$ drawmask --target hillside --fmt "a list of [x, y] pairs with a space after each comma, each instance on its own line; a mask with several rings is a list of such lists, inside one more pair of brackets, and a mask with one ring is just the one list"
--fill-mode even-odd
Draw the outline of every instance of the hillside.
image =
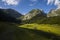
[[45, 18], [42, 22], [41, 20], [40, 24], [56, 24], [60, 25], [60, 16], [53, 16], [55, 17], [51, 17]]
[[36, 9], [32, 9], [31, 11], [22, 17], [22, 20], [29, 20], [37, 16], [40, 16], [40, 18], [44, 16], [46, 16], [46, 15], [42, 10]]
[[[25, 25], [21, 27], [21, 25], [20, 26], [18, 24], [9, 23], [9, 22], [0, 22], [0, 40], [60, 40], [60, 37], [55, 34], [49, 32], [44, 32], [47, 31], [46, 29], [45, 31], [42, 30], [40, 29], [39, 30], [36, 30], [36, 28], [33, 29], [28, 28], [29, 26]], [[56, 32], [57, 34], [60, 32], [58, 31], [59, 29], [57, 28], [58, 29], [57, 31], [59, 32]], [[57, 30], [54, 27], [53, 29]], [[31, 28], [33, 25], [31, 25]], [[24, 27], [27, 27], [27, 28], [24, 28]], [[52, 31], [53, 32], [54, 30]], [[37, 25], [38, 26], [38, 25]], [[19, 27], [18, 27], [19, 26]], [[54, 33], [55, 33], [55, 32]]]
[[23, 23], [35, 23], [36, 22], [37, 23], [41, 20], [45, 18], [46, 18], [47, 15], [45, 14], [43, 10], [36, 9], [32, 9], [29, 13], [21, 17], [23, 21]]
[[46, 24], [59, 24], [60, 26], [60, 9], [55, 9], [57, 10], [52, 10], [47, 14], [47, 18], [46, 18], [42, 21], [41, 22], [41, 23]]
[[[23, 16], [23, 15], [17, 14], [20, 15], [18, 18], [16, 15], [14, 15], [14, 12], [12, 14], [11, 11], [10, 12], [9, 11], [6, 12], [6, 11], [0, 10], [0, 40], [60, 40], [60, 16], [55, 16], [55, 15], [53, 15], [51, 13], [52, 17], [51, 16], [47, 17], [47, 14], [45, 14], [42, 10], [39, 10], [39, 9], [34, 9], [31, 11], [29, 13]], [[20, 24], [20, 23], [22, 23]], [[23, 24], [21, 25], [21, 24]], [[8, 13], [9, 12], [9, 13]], [[11, 14], [10, 13], [11, 13]]]
[[51, 11], [47, 14], [47, 18], [48, 17], [60, 16], [60, 9], [58, 9], [52, 10], [54, 9], [50, 10]]
[[[38, 10], [41, 12], [30, 19], [23, 22], [25, 23], [32, 23], [45, 24], [60, 24], [60, 9], [56, 9], [58, 10], [52, 10], [47, 14], [46, 14], [42, 11]], [[32, 13], [30, 13], [32, 16], [33, 12], [35, 15], [34, 11], [36, 10], [32, 11]], [[29, 16], [29, 15], [28, 14], [28, 16]]]
[[23, 16], [21, 14], [16, 11], [12, 9], [0, 9], [0, 21], [7, 21], [12, 22], [16, 22], [17, 23], [22, 21], [17, 19], [17, 18]]
[[[12, 17], [17, 18], [22, 16], [23, 15], [15, 10], [11, 9], [0, 9], [0, 15], [2, 11], [3, 12], [7, 15]], [[2, 14], [3, 14], [3, 13], [2, 12]]]

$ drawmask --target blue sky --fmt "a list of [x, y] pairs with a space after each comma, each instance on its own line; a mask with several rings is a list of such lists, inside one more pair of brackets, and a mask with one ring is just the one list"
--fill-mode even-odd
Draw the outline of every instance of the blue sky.
[[45, 10], [43, 11], [47, 13], [52, 9], [56, 9], [58, 7], [59, 8], [60, 3], [59, 5], [60, 2], [58, 2], [59, 0], [58, 1], [56, 0], [51, 1], [53, 0], [0, 0], [0, 8], [6, 8], [4, 9], [9, 8], [10, 8], [14, 9], [22, 14], [26, 14], [27, 13], [33, 9], [40, 9]]

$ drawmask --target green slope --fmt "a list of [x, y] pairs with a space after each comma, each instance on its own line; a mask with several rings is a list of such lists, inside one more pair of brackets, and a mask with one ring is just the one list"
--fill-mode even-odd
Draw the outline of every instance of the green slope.
[[[60, 37], [60, 25], [54, 24], [55, 25], [45, 24], [25, 24], [18, 27], [20, 27], [29, 29], [38, 30], [48, 33], [51, 33], [56, 35], [56, 37], [57, 35], [59, 39]], [[48, 34], [45, 36], [46, 37]], [[42, 34], [43, 34], [43, 33], [42, 32]], [[51, 34], [49, 34], [49, 35], [50, 35]]]
[[[24, 21], [20, 24], [18, 24], [13, 22], [3, 21], [5, 22], [1, 21], [0, 22], [0, 40], [60, 40], [60, 16], [53, 17], [49, 17], [47, 18], [45, 14], [39, 14], [41, 15], [37, 14], [39, 15], [34, 16], [32, 19]], [[32, 10], [31, 14], [33, 12]], [[19, 20], [18, 22], [20, 23]], [[44, 15], [44, 16], [43, 17], [43, 15]], [[5, 17], [4, 16], [4, 18], [5, 18]], [[6, 20], [7, 20], [7, 19], [6, 18]], [[21, 26], [21, 24], [22, 24], [22, 25]]]
[[26, 24], [22, 25], [19, 27], [31, 29], [41, 30], [45, 32], [50, 32], [56, 34], [60, 36], [60, 25], [54, 24], [55, 25], [45, 24]]
[[[0, 40], [55, 40], [53, 39], [59, 40], [59, 37], [54, 34], [53, 34], [43, 31], [45, 29], [41, 30], [32, 29], [28, 28], [28, 27], [26, 24], [24, 27], [21, 27], [20, 25], [20, 28], [18, 24], [6, 22], [0, 22]], [[35, 25], [36, 24], [31, 24], [30, 23], [31, 27]], [[25, 26], [27, 26], [27, 28], [24, 28]], [[37, 23], [36, 25], [38, 26]], [[58, 33], [58, 32], [57, 31], [57, 33]], [[46, 36], [47, 35], [49, 36]]]
[[32, 23], [43, 24], [59, 24], [60, 26], [60, 16], [48, 17], [41, 17], [41, 18], [37, 16], [37, 17], [34, 18], [30, 20], [24, 21], [26, 23]]
[[55, 17], [49, 17], [41, 20], [43, 21], [39, 22], [42, 24], [59, 24], [60, 26], [60, 16], [53, 16]]

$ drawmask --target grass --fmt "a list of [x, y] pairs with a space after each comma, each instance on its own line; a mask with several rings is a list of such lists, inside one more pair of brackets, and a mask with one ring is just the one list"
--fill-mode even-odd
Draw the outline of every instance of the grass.
[[[0, 22], [0, 40], [60, 40], [60, 37], [54, 36], [54, 34], [50, 34], [50, 32], [54, 33], [58, 35], [60, 35], [59, 31], [58, 31], [60, 28], [59, 29], [60, 26], [59, 25], [55, 25], [43, 24], [28, 24], [20, 25], [20, 26], [16, 24], [7, 22]], [[53, 26], [54, 26], [54, 27], [53, 28]], [[49, 33], [48, 34], [48, 32], [49, 32]]]
[[[46, 38], [40, 34], [41, 35], [37, 34], [40, 33], [40, 31], [32, 30], [31, 30], [27, 28], [26, 29], [24, 28], [18, 27], [18, 25], [12, 23], [6, 22], [0, 22], [0, 40], [50, 40], [50, 38]], [[37, 33], [37, 32], [38, 32], [39, 33]]]
[[45, 32], [53, 33], [59, 36], [60, 36], [60, 25], [54, 24], [55, 25], [45, 24], [26, 24], [19, 26], [19, 27], [31, 29], [41, 30]]

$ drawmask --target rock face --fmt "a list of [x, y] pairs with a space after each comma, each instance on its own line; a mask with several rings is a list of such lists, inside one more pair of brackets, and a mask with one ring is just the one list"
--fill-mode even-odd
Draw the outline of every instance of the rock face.
[[60, 26], [60, 9], [54, 9], [56, 10], [52, 10], [47, 14], [47, 18], [46, 18], [40, 23], [47, 24], [59, 24]]
[[52, 10], [47, 14], [47, 18], [48, 17], [60, 16], [60, 9], [55, 9], [57, 10]]
[[40, 16], [46, 16], [42, 10], [36, 9], [34, 9], [29, 12], [29, 13], [22, 17], [23, 19], [21, 20], [29, 20], [36, 16], [42, 17]]

